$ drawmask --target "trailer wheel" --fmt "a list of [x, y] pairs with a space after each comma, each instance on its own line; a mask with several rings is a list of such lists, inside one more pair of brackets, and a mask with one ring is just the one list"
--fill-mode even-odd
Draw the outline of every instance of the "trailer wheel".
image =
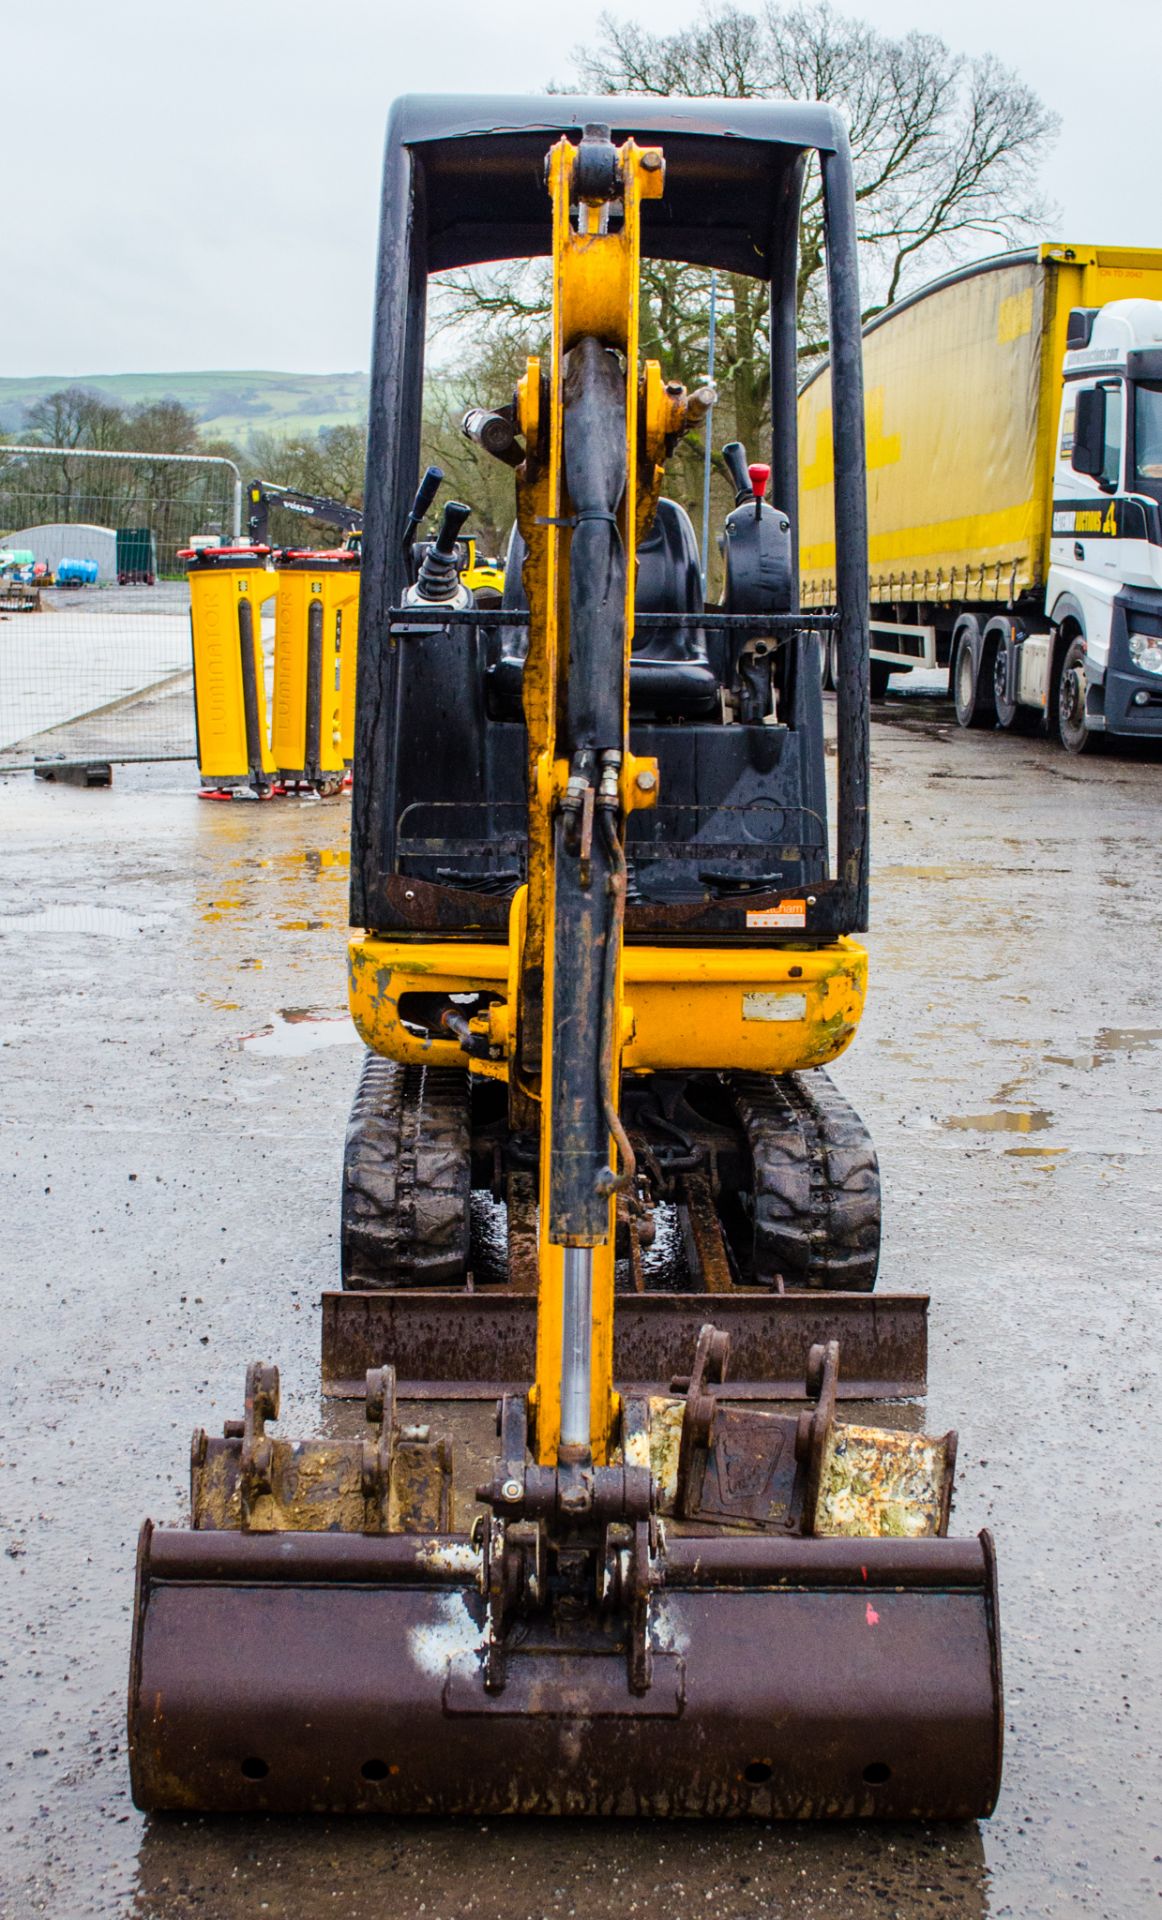
[[978, 622], [974, 615], [963, 615], [954, 630], [952, 648], [951, 688], [958, 723], [965, 728], [983, 728], [993, 726], [997, 719], [992, 669], [982, 670], [984, 651]]
[[1075, 634], [1066, 647], [1056, 674], [1049, 711], [1051, 729], [1062, 746], [1073, 755], [1092, 749], [1095, 736], [1088, 727], [1085, 716], [1087, 683], [1085, 666], [1086, 660], [1086, 644], [1083, 635]]

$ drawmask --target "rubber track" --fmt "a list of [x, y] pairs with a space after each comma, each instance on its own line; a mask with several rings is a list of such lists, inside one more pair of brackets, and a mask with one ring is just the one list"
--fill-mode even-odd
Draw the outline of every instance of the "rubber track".
[[746, 1134], [753, 1162], [754, 1255], [756, 1279], [771, 1282], [780, 1273], [788, 1289], [816, 1288], [867, 1291], [874, 1287], [879, 1257], [881, 1223], [879, 1170], [876, 1153], [864, 1124], [823, 1070], [777, 1077], [743, 1072], [723, 1076]]
[[345, 1140], [341, 1213], [341, 1261], [344, 1288], [377, 1289], [439, 1285], [462, 1279], [469, 1260], [471, 1166], [468, 1073], [462, 1069], [404, 1066], [367, 1051]]

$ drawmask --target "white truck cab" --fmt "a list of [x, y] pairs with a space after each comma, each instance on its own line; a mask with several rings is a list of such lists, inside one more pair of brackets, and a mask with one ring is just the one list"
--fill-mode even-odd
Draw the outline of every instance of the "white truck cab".
[[1047, 695], [1044, 674], [1057, 697], [1057, 725], [1063, 744], [1076, 753], [1099, 731], [1162, 738], [1162, 301], [1126, 298], [1095, 308], [1076, 308], [1070, 313], [1053, 487], [1052, 525], [1045, 605], [1052, 631], [1041, 646], [1023, 646], [1017, 698], [1041, 704]]

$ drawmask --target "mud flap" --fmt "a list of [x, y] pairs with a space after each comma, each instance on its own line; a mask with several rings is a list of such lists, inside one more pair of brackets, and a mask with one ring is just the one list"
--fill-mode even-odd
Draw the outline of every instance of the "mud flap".
[[579, 1622], [572, 1640], [528, 1626], [500, 1693], [484, 1690], [485, 1613], [477, 1552], [463, 1536], [254, 1535], [156, 1530], [147, 1522], [140, 1540], [130, 1688], [130, 1752], [134, 1802], [144, 1810], [757, 1817], [972, 1818], [990, 1813], [999, 1787], [1003, 1727], [995, 1571], [991, 1540], [833, 1540], [679, 1537], [663, 1547], [650, 1604], [653, 1680], [645, 1694], [630, 1693], [618, 1620]]

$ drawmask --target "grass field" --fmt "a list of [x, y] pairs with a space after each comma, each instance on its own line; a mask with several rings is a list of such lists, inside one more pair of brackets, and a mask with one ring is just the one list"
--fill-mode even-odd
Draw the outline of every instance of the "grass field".
[[0, 378], [0, 437], [23, 431], [27, 409], [43, 396], [67, 387], [82, 387], [125, 407], [173, 398], [192, 410], [207, 437], [223, 437], [244, 445], [252, 433], [270, 431], [285, 435], [313, 435], [321, 428], [362, 420], [367, 408], [368, 377], [361, 373], [306, 375], [275, 371], [245, 370], [143, 374], [46, 375], [26, 378]]

